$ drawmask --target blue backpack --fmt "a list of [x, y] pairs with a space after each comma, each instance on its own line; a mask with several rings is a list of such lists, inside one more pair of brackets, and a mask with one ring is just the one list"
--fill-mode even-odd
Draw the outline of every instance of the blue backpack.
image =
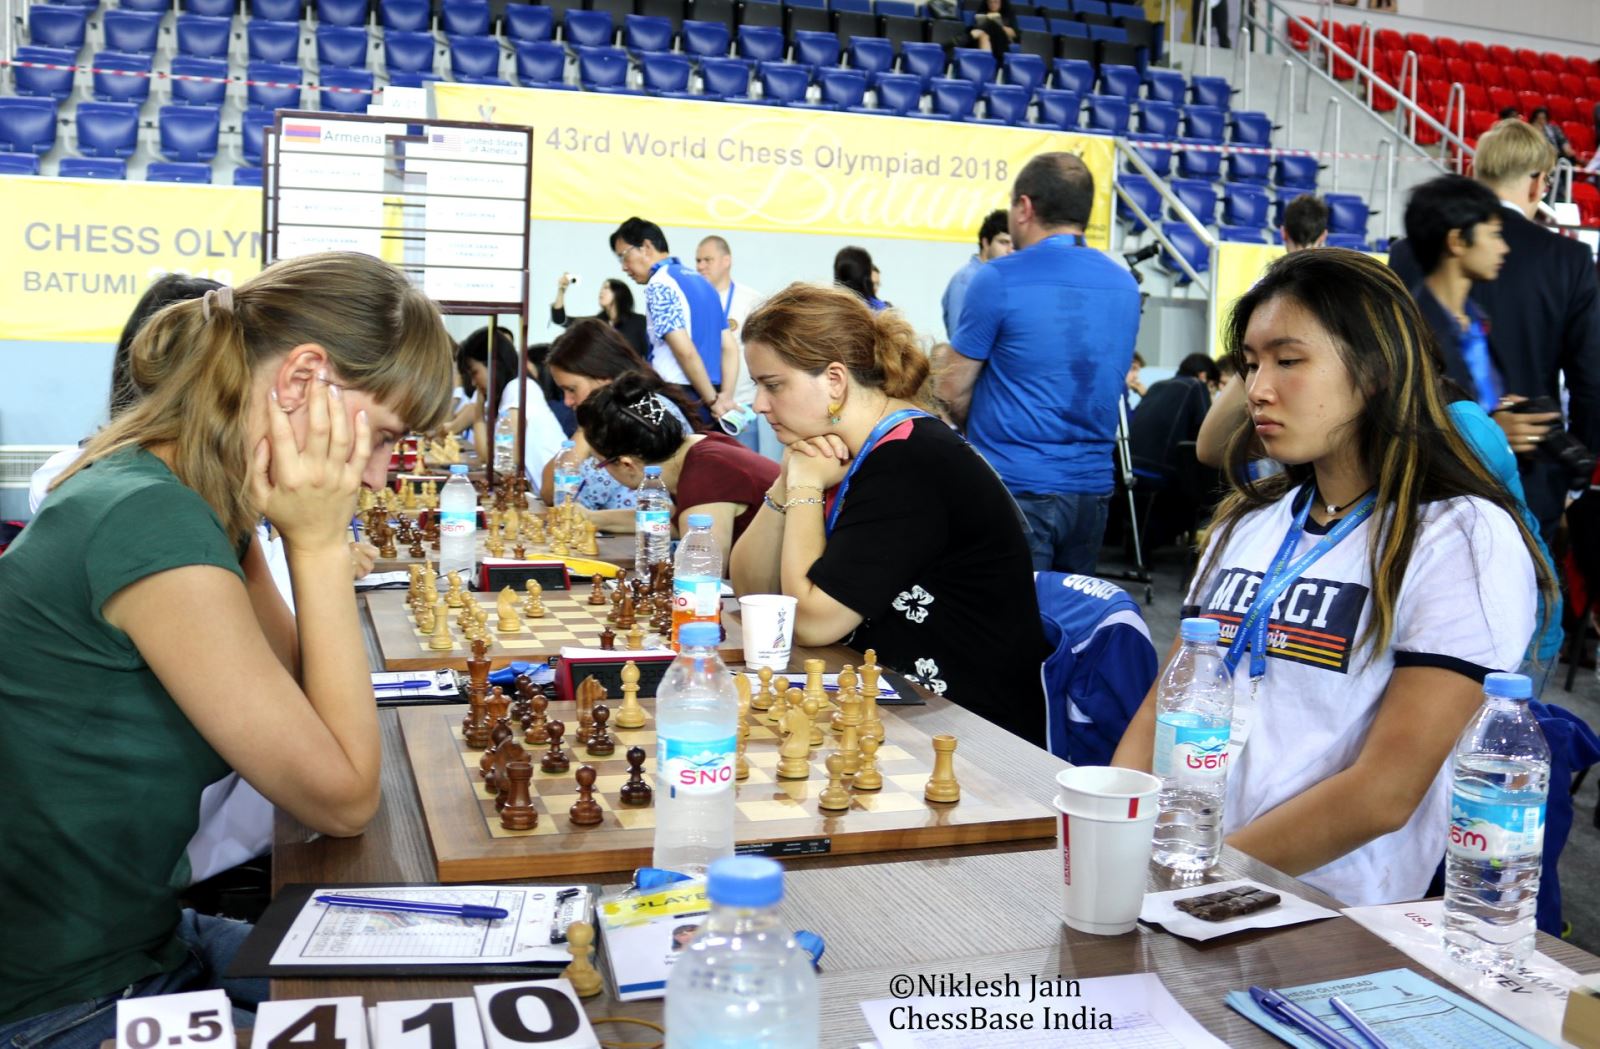
[[1532, 700], [1529, 704], [1543, 731], [1551, 751], [1550, 786], [1547, 800], [1543, 859], [1536, 917], [1538, 929], [1559, 938], [1563, 931], [1558, 862], [1573, 823], [1574, 809], [1571, 788], [1574, 777], [1600, 759], [1600, 738], [1582, 719], [1561, 707]]

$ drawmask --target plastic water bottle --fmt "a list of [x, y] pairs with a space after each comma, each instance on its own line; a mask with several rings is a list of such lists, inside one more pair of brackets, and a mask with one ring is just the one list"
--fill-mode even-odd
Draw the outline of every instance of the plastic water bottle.
[[666, 998], [666, 1049], [816, 1049], [819, 1042], [819, 1005], [817, 983], [811, 960], [780, 923], [776, 909], [783, 894], [783, 870], [776, 861], [759, 857], [737, 857], [717, 861], [710, 869], [706, 888], [712, 910], [698, 934], [678, 956], [669, 976]]
[[493, 466], [497, 477], [514, 477], [516, 469], [516, 451], [517, 429], [516, 422], [509, 411], [502, 414], [493, 431]]
[[661, 477], [661, 466], [651, 465], [644, 468], [645, 480], [637, 491], [635, 532], [636, 538], [636, 570], [645, 578], [649, 578], [649, 566], [669, 561], [671, 554], [671, 527], [672, 505], [670, 496]]
[[582, 459], [575, 450], [575, 443], [571, 440], [562, 441], [561, 450], [553, 467], [554, 503], [558, 506], [565, 505], [575, 502], [581, 482]]
[[681, 539], [674, 563], [672, 638], [677, 644], [682, 626], [694, 622], [709, 622], [720, 626], [722, 571], [722, 553], [711, 531], [712, 517], [706, 514], [692, 514], [686, 519], [690, 530]]
[[1222, 847], [1223, 812], [1233, 703], [1233, 685], [1218, 647], [1219, 623], [1208, 618], [1187, 618], [1181, 624], [1182, 645], [1158, 685], [1153, 767], [1163, 784], [1159, 797], [1160, 810], [1154, 833], [1154, 860], [1170, 869], [1186, 872], [1206, 871], [1216, 864]]
[[1484, 680], [1485, 702], [1459, 738], [1452, 756], [1453, 776], [1444, 892], [1445, 948], [1452, 958], [1475, 967], [1503, 970], [1514, 969], [1534, 951], [1537, 895], [1540, 881], [1550, 761], [1548, 742], [1529, 706], [1531, 679], [1519, 674], [1491, 673]]
[[445, 574], [453, 570], [469, 576], [474, 566], [476, 553], [477, 494], [467, 476], [467, 465], [457, 464], [450, 467], [451, 477], [439, 494], [440, 562], [440, 573]]
[[704, 873], [714, 860], [734, 855], [734, 786], [738, 700], [733, 680], [717, 653], [720, 630], [716, 623], [687, 624], [680, 635], [680, 650], [657, 689], [657, 753], [656, 824], [652, 866], [691, 874]]

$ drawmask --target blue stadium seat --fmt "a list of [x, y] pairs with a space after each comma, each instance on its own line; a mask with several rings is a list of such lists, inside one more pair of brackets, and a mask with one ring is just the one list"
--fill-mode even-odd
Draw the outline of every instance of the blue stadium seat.
[[1328, 231], [1332, 234], [1348, 234], [1360, 236], [1364, 242], [1368, 229], [1369, 209], [1364, 199], [1356, 194], [1327, 193], [1323, 198], [1329, 209]]
[[881, 113], [890, 113], [902, 116], [918, 112], [923, 92], [920, 78], [905, 74], [883, 73], [875, 79], [876, 110]]
[[595, 47], [610, 47], [615, 38], [615, 29], [610, 12], [569, 9], [563, 13], [563, 40], [571, 48]]
[[172, 5], [169, 0], [121, 0], [117, 6], [121, 9], [160, 13], [164, 14], [172, 9]]
[[741, 25], [738, 29], [737, 45], [739, 58], [760, 62], [780, 62], [784, 60], [786, 45], [782, 29], [770, 26]]
[[[296, 21], [300, 19], [302, 11], [302, 0], [250, 0], [250, 17], [277, 21]], [[126, 7], [126, 0], [122, 1]]]
[[125, 53], [154, 54], [158, 41], [162, 18], [159, 13], [116, 9], [106, 10], [101, 18], [105, 47], [109, 50]]
[[1093, 92], [1095, 83], [1094, 67], [1090, 62], [1080, 59], [1056, 59], [1052, 64], [1052, 86], [1058, 89], [1076, 92], [1080, 97]]
[[1141, 4], [1112, 2], [1108, 4], [1110, 16], [1118, 18], [1141, 20], [1146, 19], [1146, 10]]
[[1088, 28], [1083, 22], [1057, 17], [1047, 17], [1047, 23], [1051, 34], [1055, 36], [1081, 39], [1087, 42], [1088, 36]]
[[1240, 243], [1266, 244], [1271, 243], [1267, 229], [1260, 227], [1224, 225], [1218, 226], [1218, 239], [1223, 242]]
[[318, 25], [316, 29], [316, 41], [319, 69], [366, 69], [368, 60], [369, 36], [365, 27], [331, 26]]
[[439, 9], [440, 29], [448, 36], [488, 36], [492, 30], [490, 7], [487, 0], [447, 0]]
[[636, 57], [648, 54], [666, 54], [672, 51], [674, 32], [672, 20], [664, 16], [627, 14], [624, 21], [623, 45], [628, 52]]
[[391, 77], [398, 72], [428, 73], [434, 71], [435, 41], [431, 33], [389, 30], [384, 33], [384, 51], [387, 70]]
[[1128, 42], [1128, 38], [1126, 30], [1120, 27], [1095, 24], [1088, 24], [1088, 31], [1089, 40], [1097, 42], [1102, 41], [1112, 43], [1120, 43], [1124, 44]]
[[688, 87], [692, 64], [688, 58], [680, 55], [648, 53], [642, 57], [643, 86], [650, 94], [668, 97], [692, 97]]
[[101, 101], [116, 102], [128, 101], [141, 103], [149, 98], [151, 81], [152, 56], [101, 51], [93, 57], [92, 92], [94, 98]]
[[1182, 138], [1178, 140], [1182, 146], [1193, 146], [1201, 148], [1184, 148], [1179, 151], [1178, 159], [1180, 176], [1193, 179], [1218, 180], [1221, 174], [1221, 153], [1213, 148], [1214, 144], [1193, 139]]
[[251, 19], [246, 26], [249, 61], [297, 62], [300, 40], [300, 25], [296, 22], [284, 22], [261, 19]]
[[1225, 77], [1196, 75], [1190, 81], [1191, 104], [1204, 105], [1226, 110], [1230, 108], [1232, 89]]
[[[427, 31], [431, 29], [431, 6], [429, 0], [379, 0], [379, 19], [381, 28], [408, 31]], [[525, 10], [530, 5], [516, 4], [507, 6], [506, 11], [507, 34], [516, 38], [513, 28], [514, 16], [511, 8]], [[551, 15], [549, 8], [539, 7], [539, 12], [546, 30], [545, 35], [537, 39], [548, 39], [550, 35]]]
[[220, 59], [206, 59], [183, 56], [175, 56], [172, 60], [170, 81], [173, 101], [179, 104], [221, 106], [226, 97], [228, 70], [227, 61]]
[[235, 167], [232, 178], [232, 184], [237, 187], [261, 187], [263, 183], [263, 168], [251, 166]]
[[[1204, 180], [1176, 178], [1169, 181], [1169, 187], [1174, 194], [1202, 225], [1209, 226], [1216, 222], [1217, 190], [1213, 184]], [[1177, 214], [1172, 211], [1172, 218], [1178, 218]]]
[[[1170, 175], [1173, 157], [1173, 150], [1168, 144], [1170, 140], [1169, 136], [1161, 135], [1131, 134], [1127, 136], [1130, 144], [1138, 155], [1157, 177], [1166, 178]], [[1131, 173], [1138, 173], [1130, 161], [1126, 169]]]
[[1223, 215], [1221, 221], [1224, 225], [1255, 227], [1265, 227], [1268, 223], [1270, 200], [1265, 188], [1259, 185], [1230, 183], [1223, 186]]
[[[1209, 270], [1210, 252], [1194, 230], [1182, 222], [1167, 222], [1162, 224], [1162, 233], [1174, 246], [1194, 271], [1203, 274]], [[1164, 249], [1159, 259], [1162, 268], [1175, 276], [1175, 283], [1180, 285], [1190, 283], [1190, 278]]]
[[504, 11], [504, 32], [514, 42], [545, 42], [555, 40], [555, 22], [553, 9], [541, 4], [507, 4]]
[[499, 73], [502, 52], [498, 40], [488, 36], [458, 36], [449, 37], [452, 77], [456, 82], [480, 84], [506, 85], [506, 81]]
[[1070, 7], [1073, 12], [1079, 14], [1086, 14], [1109, 15], [1107, 0], [1070, 0]]
[[61, 177], [121, 180], [126, 178], [126, 161], [119, 158], [90, 158], [64, 157], [59, 162], [58, 173]]
[[852, 69], [825, 68], [818, 71], [817, 76], [821, 97], [820, 105], [835, 109], [858, 111], [863, 109], [865, 93], [868, 85], [866, 73]]
[[[870, 77], [890, 72], [894, 61], [894, 46], [889, 40], [879, 37], [853, 37], [848, 40], [846, 47], [850, 68], [864, 72]], [[836, 10], [838, 0], [834, 0]]]
[[1066, 0], [1035, 0], [1034, 5], [1036, 9], [1052, 14], [1069, 15], [1071, 11], [1070, 3]]
[[[1146, 177], [1135, 174], [1122, 174], [1117, 177], [1117, 183], [1148, 217], [1153, 220], [1158, 218], [1162, 205], [1162, 199], [1159, 192]], [[1118, 194], [1116, 198], [1116, 216], [1129, 225], [1131, 234], [1141, 232], [1146, 225]]]
[[984, 92], [985, 106], [985, 115], [979, 122], [992, 124], [1015, 125], [1026, 121], [1032, 93], [1026, 87], [1010, 84], [994, 84]]
[[206, 106], [165, 105], [160, 108], [158, 116], [159, 138], [159, 151], [166, 159], [176, 161], [208, 161], [216, 156], [220, 126], [220, 109]]
[[128, 158], [136, 149], [139, 117], [139, 105], [131, 103], [111, 102], [81, 102], [76, 109], [77, 151], [87, 156]]
[[231, 33], [231, 19], [185, 14], [179, 14], [176, 20], [176, 37], [178, 54], [204, 58], [227, 58]]
[[161, 182], [195, 184], [212, 184], [212, 172], [210, 164], [173, 162], [152, 162], [146, 168], [146, 180], [150, 182]]
[[1089, 116], [1085, 130], [1097, 133], [1118, 135], [1125, 134], [1128, 129], [1130, 106], [1127, 98], [1098, 95], [1091, 95], [1086, 98]]
[[1045, 17], [1033, 15], [1015, 15], [1015, 28], [1024, 31], [1048, 33], [1048, 24]]
[[1173, 70], [1151, 68], [1146, 75], [1146, 98], [1150, 100], [1179, 104], [1186, 102], [1187, 81], [1183, 73]]
[[1078, 128], [1081, 109], [1081, 96], [1076, 92], [1052, 88], [1041, 88], [1036, 93], [1038, 105], [1037, 124], [1060, 130], [1074, 130]]
[[349, 113], [364, 113], [371, 102], [374, 78], [370, 71], [330, 68], [319, 73], [319, 108], [325, 111]]
[[874, 7], [875, 13], [886, 16], [916, 18], [922, 17], [923, 13], [916, 3], [910, 2], [910, 0], [876, 0]]
[[1236, 183], [1253, 183], [1264, 184], [1269, 181], [1271, 166], [1271, 157], [1265, 154], [1245, 153], [1230, 153], [1228, 157], [1228, 179]]
[[1274, 181], [1279, 187], [1294, 188], [1310, 192], [1315, 192], [1319, 167], [1316, 157], [1298, 156], [1278, 156], [1275, 161], [1276, 172]]
[[841, 47], [838, 37], [833, 32], [798, 30], [793, 33], [794, 61], [816, 70], [828, 67], [836, 67], [840, 65]]
[[86, 9], [60, 4], [36, 3], [28, 6], [29, 42], [36, 46], [69, 48], [75, 53], [84, 46], [88, 13]]
[[629, 68], [628, 56], [622, 49], [613, 47], [593, 47], [585, 46], [579, 51], [578, 60], [579, 81], [584, 89], [606, 93], [629, 93], [626, 81]]
[[1273, 198], [1273, 210], [1272, 223], [1273, 227], [1281, 227], [1284, 223], [1284, 212], [1289, 203], [1298, 197], [1310, 191], [1301, 188], [1291, 187], [1277, 187], [1272, 190]]
[[1024, 88], [1031, 99], [1034, 92], [1044, 85], [1047, 74], [1047, 69], [1044, 59], [1036, 55], [1014, 51], [1007, 54], [1003, 72], [1003, 83]]
[[791, 63], [767, 62], [760, 65], [759, 79], [762, 86], [763, 101], [773, 104], [786, 106], [805, 102], [811, 75], [807, 67]]
[[[262, 164], [264, 144], [264, 130], [275, 122], [274, 111], [262, 109], [246, 109], [241, 115], [240, 121], [241, 141], [241, 155], [248, 165], [258, 165]], [[331, 108], [324, 103], [321, 109], [328, 110]]]
[[1337, 233], [1329, 232], [1324, 243], [1327, 247], [1344, 248], [1360, 251], [1368, 250], [1367, 240], [1363, 234], [1347, 233]]
[[1230, 142], [1242, 145], [1270, 145], [1273, 127], [1267, 113], [1252, 111], [1233, 111], [1229, 122], [1231, 129]]
[[[13, 67], [16, 95], [49, 98], [59, 101], [67, 99], [73, 91], [75, 72], [72, 68], [60, 69], [33, 68], [19, 65]], [[26, 62], [57, 66], [76, 66], [77, 54], [72, 49], [24, 45], [16, 48], [15, 59], [19, 62]]]
[[39, 157], [31, 153], [0, 152], [0, 174], [13, 175], [39, 175]]
[[395, 87], [422, 88], [431, 83], [441, 82], [445, 79], [442, 74], [431, 71], [391, 71], [389, 75], [389, 85]]
[[987, 84], [994, 81], [998, 69], [993, 53], [986, 49], [964, 48], [957, 47], [953, 52], [951, 78], [965, 80], [977, 84]]
[[1102, 64], [1099, 69], [1098, 94], [1131, 99], [1138, 99], [1142, 80], [1138, 70], [1131, 65]]
[[247, 106], [271, 109], [284, 108], [298, 108], [301, 102], [301, 87], [304, 74], [298, 65], [284, 63], [252, 62], [247, 65], [247, 79], [252, 82], [247, 88]]
[[682, 52], [698, 58], [721, 57], [727, 56], [732, 36], [727, 26], [720, 22], [685, 20], [682, 25]]
[[318, 24], [349, 26], [364, 26], [368, 20], [369, 11], [368, 0], [316, 0], [316, 17]]
[[862, 14], [873, 14], [872, 0], [831, 0], [830, 7], [835, 12], [844, 12]]
[[899, 60], [899, 69], [901, 73], [917, 76], [921, 79], [925, 90], [932, 78], [945, 76], [948, 60], [944, 47], [939, 44], [927, 42], [907, 42], [901, 45]]
[[231, 19], [237, 12], [236, 0], [183, 0], [183, 9], [191, 13], [216, 17], [226, 17]]
[[517, 80], [523, 87], [564, 87], [565, 53], [559, 44], [549, 41], [517, 42], [514, 48]]
[[710, 98], [743, 100], [748, 98], [750, 81], [750, 65], [741, 59], [707, 57], [700, 62], [703, 94]]
[[1138, 124], [1138, 131], [1142, 134], [1172, 138], [1178, 134], [1180, 113], [1177, 106], [1165, 102], [1146, 100], [1139, 105]]
[[979, 91], [978, 84], [970, 80], [955, 78], [935, 78], [930, 81], [929, 92], [931, 99], [931, 115], [955, 121], [967, 121], [972, 118]]
[[30, 152], [42, 155], [49, 152], [56, 142], [57, 103], [51, 98], [0, 97], [0, 150], [14, 152]]
[[1223, 111], [1209, 106], [1192, 105], [1184, 107], [1185, 137], [1202, 142], [1222, 143], [1225, 125], [1225, 115]]

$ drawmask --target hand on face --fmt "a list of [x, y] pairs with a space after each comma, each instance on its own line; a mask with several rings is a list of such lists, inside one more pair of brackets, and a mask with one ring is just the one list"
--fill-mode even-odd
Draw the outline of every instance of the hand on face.
[[800, 440], [788, 446], [785, 469], [785, 484], [788, 489], [809, 485], [824, 491], [835, 486], [843, 479], [850, 463], [850, 453], [843, 440], [832, 433]]
[[288, 414], [279, 407], [276, 387], [269, 390], [268, 433], [255, 447], [250, 482], [254, 503], [292, 547], [338, 549], [348, 545], [348, 528], [372, 445], [371, 429], [365, 409], [356, 414], [353, 429], [345, 408], [343, 389], [328, 381], [324, 370], [306, 386], [306, 433], [303, 448], [297, 440]]

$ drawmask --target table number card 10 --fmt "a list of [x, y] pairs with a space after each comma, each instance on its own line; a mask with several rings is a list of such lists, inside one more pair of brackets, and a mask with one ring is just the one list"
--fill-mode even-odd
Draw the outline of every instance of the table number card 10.
[[236, 1041], [232, 1018], [232, 1006], [222, 989], [169, 995], [120, 999], [116, 1004], [117, 1049], [235, 1049]]

